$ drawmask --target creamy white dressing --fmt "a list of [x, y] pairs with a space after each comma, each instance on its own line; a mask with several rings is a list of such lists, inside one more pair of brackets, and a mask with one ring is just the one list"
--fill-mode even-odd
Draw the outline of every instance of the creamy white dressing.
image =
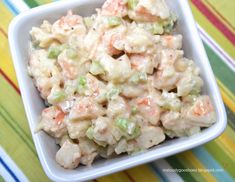
[[49, 106], [43, 110], [37, 130], [43, 130], [56, 139], [57, 143], [60, 143], [60, 148], [56, 155], [56, 160], [62, 167], [72, 169], [81, 164], [90, 166], [97, 156], [108, 158], [113, 155], [118, 155], [122, 153], [132, 153], [150, 148], [164, 142], [166, 135], [173, 138], [187, 136], [200, 132], [201, 127], [209, 127], [216, 121], [212, 103], [209, 97], [205, 95], [200, 95], [203, 82], [200, 76], [200, 70], [193, 60], [185, 59], [182, 47], [183, 35], [171, 33], [176, 21], [164, 0], [140, 0], [136, 1], [122, 0], [107, 0], [102, 8], [97, 10], [97, 14], [84, 18], [71, 12], [54, 22], [44, 21], [40, 27], [33, 27], [30, 33], [32, 38], [28, 70], [41, 96]]

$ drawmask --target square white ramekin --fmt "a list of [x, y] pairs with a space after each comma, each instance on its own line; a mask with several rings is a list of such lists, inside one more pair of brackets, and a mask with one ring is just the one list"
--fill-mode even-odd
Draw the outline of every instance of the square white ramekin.
[[209, 128], [205, 129], [200, 133], [194, 136], [176, 139], [168, 141], [145, 152], [130, 156], [124, 155], [108, 160], [104, 159], [96, 161], [91, 167], [81, 166], [73, 170], [65, 170], [56, 163], [55, 156], [58, 147], [55, 143], [55, 140], [43, 132], [34, 135], [34, 129], [38, 122], [42, 109], [45, 107], [31, 79], [27, 73], [28, 51], [28, 44], [30, 39], [29, 32], [33, 26], [39, 26], [44, 19], [48, 20], [52, 22], [61, 16], [65, 14], [67, 10], [71, 9], [75, 12], [81, 15], [89, 15], [95, 12], [95, 8], [100, 7], [104, 0], [72, 0], [68, 1], [62, 1], [38, 7], [30, 10], [19, 15], [11, 22], [9, 30], [9, 39], [11, 51], [24, 105], [32, 134], [39, 158], [44, 169], [49, 178], [55, 181], [83, 181], [95, 178], [129, 168], [138, 165], [169, 156], [192, 148], [203, 144], [219, 136], [224, 130], [226, 126], [226, 112], [210, 65], [194, 22], [187, 0], [166, 0], [173, 11], [176, 12], [179, 18], [177, 28], [178, 32], [183, 34], [183, 47], [186, 57], [193, 59], [201, 69], [201, 75], [205, 83], [203, 89], [203, 93], [207, 94], [212, 98], [216, 113], [216, 123]]

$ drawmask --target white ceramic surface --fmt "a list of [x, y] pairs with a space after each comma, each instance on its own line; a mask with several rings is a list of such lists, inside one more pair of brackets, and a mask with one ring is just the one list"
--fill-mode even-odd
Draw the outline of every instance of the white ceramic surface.
[[183, 47], [186, 57], [193, 59], [201, 69], [201, 74], [204, 81], [203, 93], [208, 94], [212, 99], [215, 107], [216, 115], [216, 123], [212, 126], [202, 131], [201, 133], [194, 136], [171, 140], [142, 153], [130, 156], [124, 155], [111, 159], [103, 159], [95, 161], [92, 167], [80, 166], [76, 169], [72, 170], [65, 170], [56, 163], [55, 156], [58, 147], [55, 143], [55, 140], [43, 132], [36, 134], [33, 131], [38, 122], [42, 109], [45, 107], [31, 79], [27, 74], [28, 50], [28, 45], [30, 37], [29, 32], [32, 26], [39, 26], [45, 18], [52, 22], [61, 16], [65, 14], [67, 10], [71, 9], [75, 12], [81, 15], [89, 15], [95, 12], [95, 8], [100, 7], [104, 0], [70, 0], [57, 2], [32, 9], [17, 16], [11, 23], [9, 29], [9, 38], [11, 51], [24, 105], [32, 134], [39, 158], [44, 169], [49, 178], [55, 181], [83, 181], [95, 178], [129, 168], [138, 165], [169, 156], [195, 147], [205, 143], [215, 138], [221, 134], [225, 128], [226, 124], [226, 115], [224, 106], [210, 65], [194, 22], [187, 0], [166, 0], [173, 11], [177, 13], [179, 19], [177, 27], [177, 31], [183, 35]]

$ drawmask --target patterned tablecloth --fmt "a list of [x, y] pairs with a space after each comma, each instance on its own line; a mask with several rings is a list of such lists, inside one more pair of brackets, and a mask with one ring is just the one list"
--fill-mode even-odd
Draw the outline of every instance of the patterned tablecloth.
[[[234, 0], [191, 0], [190, 3], [194, 16], [198, 24], [198, 28], [206, 50], [224, 101], [226, 108], [228, 119], [228, 124], [224, 133], [218, 138], [204, 145], [182, 153], [160, 160], [133, 168], [94, 180], [100, 182], [113, 181], [111, 182], [146, 181], [150, 182], [157, 181], [201, 181], [221, 181], [230, 182], [235, 181], [235, 76], [234, 72], [235, 68], [235, 2]], [[22, 102], [8, 44], [8, 26], [12, 18], [21, 12], [42, 4], [51, 2], [51, 0], [0, 0], [0, 146], [0, 181], [49, 181], [42, 168], [39, 162], [29, 129]]]

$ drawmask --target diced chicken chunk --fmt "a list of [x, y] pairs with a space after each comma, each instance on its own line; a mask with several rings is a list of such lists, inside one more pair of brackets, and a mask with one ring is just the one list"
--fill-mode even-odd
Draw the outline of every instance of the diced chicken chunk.
[[77, 99], [69, 115], [69, 119], [72, 120], [80, 120], [93, 119], [99, 116], [104, 114], [104, 110], [102, 106], [98, 104], [90, 97], [85, 97], [81, 98], [77, 98]]
[[159, 127], [149, 126], [147, 126], [141, 129], [141, 135], [136, 139], [139, 146], [144, 149], [147, 149], [151, 147], [160, 143], [165, 140], [165, 136], [163, 130]]
[[136, 103], [137, 110], [139, 111], [142, 116], [152, 124], [154, 125], [158, 125], [160, 117], [160, 113], [161, 111], [159, 107], [156, 102], [157, 97], [156, 99], [153, 95], [148, 95], [143, 97], [137, 98]]
[[64, 77], [68, 79], [73, 80], [77, 78], [79, 74], [79, 70], [78, 68], [80, 64], [78, 61], [74, 61], [74, 60], [68, 58], [67, 55], [66, 50], [64, 50], [58, 57], [58, 62], [62, 70], [62, 73]]
[[170, 49], [182, 49], [182, 37], [183, 39], [182, 35], [164, 35], [166, 36], [161, 36], [160, 41], [162, 46]]
[[167, 112], [166, 111], [163, 115], [162, 113], [161, 119], [163, 127], [167, 130], [166, 133], [169, 136], [173, 138], [174, 137], [179, 137], [191, 135], [195, 134], [199, 132], [200, 132], [200, 127], [191, 125], [186, 119], [182, 118], [179, 112], [171, 111]]
[[132, 67], [133, 68], [141, 72], [148, 73], [148, 74], [152, 74], [154, 69], [154, 62], [150, 56], [146, 55], [136, 54], [132, 54], [130, 57], [130, 59]]
[[58, 87], [62, 81], [62, 76], [58, 68], [55, 64], [56, 62], [54, 59], [50, 60], [47, 56], [47, 51], [45, 50], [37, 50], [33, 51], [30, 57], [29, 64], [29, 68], [28, 70], [30, 75], [34, 78], [35, 82], [35, 84], [37, 87], [42, 97], [42, 98], [46, 99], [50, 93], [52, 88], [54, 87]]
[[81, 158], [80, 163], [86, 165], [91, 165], [91, 164], [97, 155], [97, 148], [96, 144], [92, 141], [87, 139], [83, 139], [79, 140], [79, 145], [81, 152]]
[[191, 94], [199, 94], [201, 90], [201, 88], [203, 85], [203, 80], [198, 76], [192, 75], [194, 74], [186, 73], [184, 77], [182, 77], [176, 85], [177, 85], [177, 95], [180, 96], [185, 96]]
[[78, 144], [75, 144], [68, 140], [64, 142], [62, 146], [58, 151], [56, 154], [56, 161], [63, 167], [67, 169], [73, 169], [77, 167], [79, 165], [81, 157], [81, 152], [80, 148]]
[[115, 147], [115, 153], [119, 155], [119, 154], [127, 152], [129, 153], [134, 152], [140, 150], [140, 149], [137, 142], [134, 140], [127, 141], [126, 139], [121, 139]]
[[134, 53], [139, 54], [144, 53], [148, 51], [148, 49], [152, 48], [154, 46], [153, 42], [151, 38], [152, 38], [150, 33], [142, 28], [132, 26], [134, 27], [130, 27], [130, 29], [127, 34], [125, 38], [125, 40], [122, 51], [123, 50], [128, 53]]
[[146, 88], [145, 85], [132, 85], [128, 83], [124, 84], [123, 85], [121, 95], [127, 98], [134, 98], [138, 97], [142, 95], [146, 92]]
[[54, 37], [51, 33], [51, 28], [52, 28], [51, 24], [47, 21], [43, 21], [43, 23], [40, 28], [36, 27], [35, 28], [34, 26], [30, 32], [31, 35], [33, 40], [34, 44], [38, 44], [40, 48], [46, 48], [54, 41]]
[[123, 17], [127, 15], [127, 7], [125, 1], [121, 0], [106, 0], [102, 7], [101, 13], [102, 15], [115, 16]]
[[105, 86], [106, 86], [103, 82], [99, 80], [94, 76], [93, 75], [88, 73], [86, 76], [86, 85], [87, 89], [86, 89], [84, 94], [87, 96], [93, 96], [97, 99], [95, 100], [99, 100], [99, 97], [101, 97], [103, 93], [104, 95], [105, 90]]
[[67, 129], [64, 121], [65, 115], [65, 113], [57, 107], [56, 106], [52, 106], [48, 108], [47, 108], [42, 111], [42, 117], [40, 122], [38, 126], [38, 129], [41, 129], [48, 133], [50, 135], [57, 138], [62, 137], [67, 131]]
[[210, 99], [209, 96], [199, 96], [191, 107], [186, 107], [183, 111], [183, 117], [184, 117], [191, 122], [189, 123], [195, 126], [206, 127], [212, 126], [211, 125], [216, 121], [215, 119], [215, 115], [214, 108]]
[[122, 48], [124, 36], [126, 32], [127, 28], [124, 26], [120, 26], [116, 27], [106, 31], [103, 36], [102, 39], [102, 43], [106, 52], [110, 55], [112, 56], [114, 55], [118, 55], [122, 53], [120, 47]]
[[85, 137], [86, 136], [86, 132], [89, 127], [90, 127], [91, 123], [91, 121], [87, 120], [83, 121], [67, 121], [66, 123], [68, 131], [68, 133], [70, 137], [70, 138], [74, 139], [78, 139], [82, 137]]
[[170, 14], [170, 11], [165, 1], [166, 0], [140, 0], [137, 6], [138, 6], [137, 9], [139, 8], [139, 9], [143, 8], [147, 10], [145, 11], [152, 15], [158, 17], [162, 18], [163, 19], [169, 18]]
[[105, 117], [99, 117], [99, 118], [93, 121], [94, 128], [93, 136], [95, 140], [96, 141], [111, 145], [115, 144], [116, 142], [115, 138], [114, 137], [111, 132], [112, 130], [112, 122], [109, 118]]
[[160, 19], [166, 19], [170, 17], [170, 11], [165, 1], [163, 0], [139, 0], [137, 5], [135, 6], [137, 7], [133, 7], [133, 11], [129, 11], [128, 14], [130, 18], [136, 21], [137, 21], [144, 22], [142, 21], [149, 22], [155, 22], [159, 20]]
[[108, 117], [113, 118], [119, 115], [123, 115], [127, 113], [127, 104], [126, 102], [122, 97], [118, 96], [114, 98], [110, 100], [109, 99], [107, 113]]
[[130, 77], [131, 67], [129, 58], [125, 55], [120, 57], [116, 60], [110, 56], [108, 55], [103, 55], [100, 60], [100, 63], [104, 69], [106, 73], [107, 74], [103, 77], [107, 80], [115, 82], [123, 82]]
[[75, 33], [81, 36], [84, 36], [86, 32], [86, 28], [84, 24], [83, 25], [83, 20], [81, 16], [72, 14], [72, 11], [68, 11], [67, 15], [62, 17], [58, 20], [52, 25], [52, 33], [56, 39], [63, 43], [67, 41], [67, 39], [71, 34]]
[[159, 66], [157, 72], [155, 72], [153, 81], [154, 85], [155, 88], [159, 89], [170, 90], [175, 88], [178, 81], [180, 77], [179, 73], [175, 71], [174, 63], [183, 56], [183, 52], [178, 50], [167, 50], [167, 49], [161, 51], [161, 61]]

